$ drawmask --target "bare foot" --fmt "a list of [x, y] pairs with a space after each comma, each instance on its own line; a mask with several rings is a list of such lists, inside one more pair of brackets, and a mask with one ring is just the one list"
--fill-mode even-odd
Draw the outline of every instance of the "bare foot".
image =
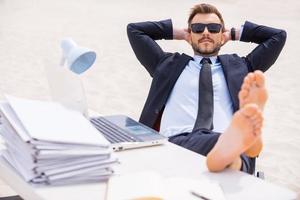
[[262, 136], [260, 136], [255, 143], [244, 152], [244, 154], [248, 156], [249, 157], [254, 158], [258, 156], [262, 150], [263, 148], [263, 143], [261, 137]]
[[255, 104], [263, 111], [265, 103], [266, 103], [268, 96], [267, 91], [265, 87], [265, 79], [264, 74], [260, 71], [256, 71], [248, 74], [245, 78], [240, 91], [239, 94], [240, 108], [243, 108], [246, 104], [253, 103]]
[[208, 153], [207, 158], [207, 166], [209, 170], [214, 172], [223, 170], [230, 165], [244, 152], [251, 146], [256, 142], [261, 133], [262, 122], [263, 120], [262, 114], [260, 110], [257, 105], [253, 104], [248, 104], [234, 114], [232, 121], [230, 125], [226, 131], [220, 136], [216, 144], [212, 150]]
[[[243, 84], [239, 93], [240, 108], [242, 108], [246, 105], [250, 103], [254, 103], [255, 104], [263, 111], [266, 102], [268, 97], [267, 91], [265, 87], [265, 79], [264, 74], [260, 71], [256, 71], [252, 73], [249, 73], [245, 78]], [[246, 155], [250, 157], [254, 157], [258, 156], [261, 151], [263, 147], [263, 143], [261, 137], [259, 137], [255, 143], [244, 152]]]

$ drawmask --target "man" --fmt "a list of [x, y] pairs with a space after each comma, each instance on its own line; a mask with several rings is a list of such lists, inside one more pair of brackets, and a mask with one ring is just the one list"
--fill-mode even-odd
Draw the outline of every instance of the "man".
[[[238, 169], [252, 174], [254, 172], [255, 158], [262, 149], [262, 143], [259, 131], [248, 131], [248, 135], [259, 135], [233, 153], [231, 158], [222, 163], [217, 157], [221, 156], [220, 151], [222, 145], [231, 148], [228, 134], [222, 134], [221, 138], [219, 133], [225, 133], [234, 121], [240, 121], [244, 123], [244, 120], [236, 120], [232, 115], [240, 109], [244, 110], [245, 104], [251, 103], [264, 105], [265, 100], [257, 101], [251, 100], [257, 98], [248, 98], [245, 94], [258, 89], [247, 86], [241, 91], [239, 100], [238, 95], [244, 79], [248, 73], [258, 70], [265, 72], [275, 61], [283, 48], [286, 38], [286, 32], [282, 30], [259, 25], [246, 21], [244, 25], [238, 29], [232, 28], [229, 32], [225, 27], [222, 16], [214, 6], [207, 4], [199, 4], [193, 8], [189, 17], [187, 30], [174, 28], [171, 20], [152, 22], [131, 23], [127, 27], [128, 38], [137, 58], [153, 78], [149, 93], [139, 121], [157, 130], [162, 134], [169, 137], [169, 141], [208, 157], [207, 161], [210, 171], [220, 171], [227, 167]], [[236, 54], [226, 55], [217, 55], [220, 49], [228, 40], [237, 40], [258, 43], [257, 47], [245, 57], [240, 57]], [[193, 57], [184, 54], [164, 52], [154, 40], [170, 39], [187, 40], [195, 52]], [[265, 80], [259, 72], [255, 72], [244, 85], [256, 85], [256, 81], [252, 80], [254, 75], [258, 79]], [[246, 111], [240, 111], [245, 115], [251, 118], [247, 107]], [[251, 92], [252, 96], [266, 96], [266, 92], [262, 95]], [[242, 154], [233, 160], [233, 158], [237, 151]], [[259, 91], [265, 91], [263, 84], [259, 87]], [[256, 105], [255, 109], [262, 110], [263, 106]], [[249, 99], [247, 103], [242, 104], [240, 100]], [[214, 160], [219, 165], [215, 166]]]

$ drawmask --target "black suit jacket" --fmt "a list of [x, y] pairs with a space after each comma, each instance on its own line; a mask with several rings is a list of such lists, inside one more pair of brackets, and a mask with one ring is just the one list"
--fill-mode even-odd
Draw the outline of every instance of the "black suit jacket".
[[[145, 22], [128, 24], [127, 28], [127, 32], [130, 43], [136, 56], [140, 62], [146, 69], [153, 78], [150, 90], [147, 99], [140, 117], [140, 122], [152, 128], [158, 129], [161, 115], [168, 98], [178, 78], [189, 61], [193, 58], [185, 54], [173, 53], [164, 52], [155, 41], [162, 39], [173, 39], [173, 31], [172, 22], [170, 19], [156, 22]], [[264, 72], [275, 62], [283, 47], [286, 39], [286, 31], [259, 25], [246, 21], [244, 25], [241, 41], [248, 42], [253, 42], [259, 44], [254, 50], [245, 57], [240, 57], [236, 54], [218, 55], [219, 59], [221, 63], [231, 98], [233, 103], [234, 111], [238, 110], [239, 106], [238, 93], [244, 78], [248, 73], [256, 70], [260, 70]]]

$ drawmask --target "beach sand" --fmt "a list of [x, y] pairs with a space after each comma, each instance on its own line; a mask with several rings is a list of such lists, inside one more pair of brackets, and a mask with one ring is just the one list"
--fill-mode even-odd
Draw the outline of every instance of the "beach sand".
[[[46, 100], [50, 98], [50, 91], [48, 87], [45, 71], [46, 67], [57, 67], [61, 57], [60, 40], [65, 37], [71, 37], [79, 44], [90, 48], [97, 52], [97, 59], [93, 67], [80, 76], [85, 89], [89, 108], [104, 115], [115, 114], [125, 114], [138, 119], [150, 86], [151, 78], [138, 62], [131, 49], [126, 35], [126, 25], [131, 22], [172, 18], [175, 27], [185, 27], [190, 8], [199, 1], [185, 0], [170, 0], [166, 1], [154, 0], [126, 0], [107, 1], [97, 0], [51, 0], [46, 1], [30, 0], [0, 0], [0, 99], [4, 98], [3, 94], [9, 94], [27, 98]], [[300, 194], [300, 85], [299, 80], [300, 72], [297, 68], [300, 60], [299, 54], [300, 38], [300, 1], [294, 0], [263, 1], [259, 0], [246, 1], [228, 0], [206, 2], [216, 5], [222, 13], [227, 27], [238, 27], [248, 20], [257, 23], [285, 29], [288, 33], [288, 38], [285, 46], [277, 61], [266, 74], [268, 88], [270, 92], [269, 99], [265, 112], [265, 123], [263, 131], [263, 136], [265, 144], [263, 152], [257, 160], [257, 169], [265, 173], [266, 180], [291, 189]], [[237, 53], [244, 56], [257, 45], [239, 42], [229, 42], [222, 48], [221, 53]], [[177, 51], [192, 55], [192, 51], [189, 45], [183, 41], [159, 41], [164, 50], [172, 52]], [[15, 194], [10, 188], [0, 181], [0, 197]]]

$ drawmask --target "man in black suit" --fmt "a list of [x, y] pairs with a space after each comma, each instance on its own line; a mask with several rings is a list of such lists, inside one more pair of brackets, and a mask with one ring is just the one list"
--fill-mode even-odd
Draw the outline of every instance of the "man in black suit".
[[[174, 28], [171, 20], [151, 22], [132, 23], [127, 26], [128, 38], [137, 58], [153, 78], [150, 90], [140, 118], [140, 122], [159, 131], [164, 135], [169, 137], [169, 141], [208, 157], [207, 161], [210, 171], [220, 171], [227, 167], [238, 169], [253, 174], [255, 165], [255, 158], [262, 149], [262, 143], [260, 135], [262, 119], [261, 112], [267, 96], [264, 84], [264, 76], [259, 70], [265, 72], [275, 62], [283, 47], [286, 39], [286, 31], [256, 24], [247, 21], [239, 28], [226, 29], [221, 14], [214, 6], [207, 4], [199, 4], [193, 8], [189, 17], [187, 30]], [[217, 55], [220, 49], [228, 40], [237, 40], [245, 42], [253, 42], [259, 45], [245, 57], [241, 57], [236, 54]], [[185, 54], [164, 52], [154, 40], [171, 39], [185, 40], [191, 45], [194, 51], [194, 57]], [[241, 139], [232, 139], [234, 134], [224, 134], [233, 132], [232, 127], [238, 131], [240, 135], [248, 135], [247, 146]], [[221, 149], [232, 156], [222, 161], [216, 158], [226, 155], [220, 153]], [[206, 75], [201, 78], [202, 68], [209, 66], [210, 75]], [[211, 93], [207, 95], [206, 100], [201, 100], [202, 96], [206, 96], [203, 87], [211, 87]], [[200, 86], [200, 82], [208, 78], [211, 86]], [[251, 122], [243, 120], [241, 116], [252, 118]], [[236, 147], [234, 153], [225, 148]], [[243, 143], [243, 147], [237, 147], [237, 143]], [[240, 128], [244, 124], [252, 124], [246, 127]], [[249, 139], [250, 135], [256, 138]], [[256, 104], [249, 107], [248, 104]], [[206, 113], [204, 117], [200, 113]], [[207, 101], [210, 97], [213, 100]], [[242, 83], [243, 87], [240, 93]]]

